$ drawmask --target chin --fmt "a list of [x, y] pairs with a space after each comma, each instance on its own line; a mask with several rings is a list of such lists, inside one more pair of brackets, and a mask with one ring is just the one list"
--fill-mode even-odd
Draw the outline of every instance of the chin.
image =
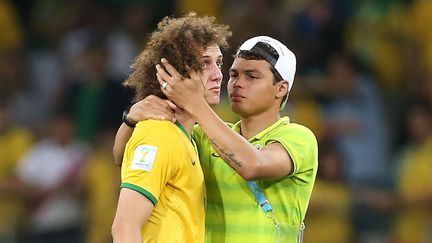
[[242, 110], [239, 104], [231, 103], [231, 108], [232, 112], [233, 112], [238, 115], [242, 113]]
[[237, 115], [241, 117], [248, 117], [252, 114], [253, 110], [253, 109], [251, 110], [239, 103], [233, 102], [231, 102], [231, 108], [232, 112], [233, 112]]
[[218, 96], [216, 97], [207, 97], [206, 100], [209, 105], [212, 106], [216, 105], [220, 103], [220, 97]]

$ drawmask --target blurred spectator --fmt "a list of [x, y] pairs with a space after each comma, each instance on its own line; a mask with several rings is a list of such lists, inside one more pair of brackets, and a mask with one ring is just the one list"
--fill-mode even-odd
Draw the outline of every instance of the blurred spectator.
[[319, 103], [313, 92], [307, 83], [311, 81], [308, 79], [314, 79], [310, 75], [304, 76], [300, 75], [296, 77], [296, 83], [294, 87], [295, 92], [291, 92], [289, 98], [288, 102], [287, 107], [283, 112], [289, 115], [291, 121], [298, 123], [303, 124], [307, 127], [313, 131], [319, 141], [323, 139], [324, 127], [324, 121], [322, 111]]
[[353, 242], [353, 232], [354, 228], [352, 224], [352, 193], [349, 187], [346, 183], [343, 174], [343, 166], [344, 160], [342, 155], [333, 145], [322, 143], [320, 146], [320, 152], [318, 176], [315, 185], [306, 221], [305, 242], [334, 243], [344, 243]]
[[0, 52], [7, 50], [16, 50], [22, 48], [23, 40], [23, 31], [21, 28], [21, 24], [19, 20], [18, 15], [14, 6], [9, 0], [2, 0], [0, 3], [0, 33], [2, 33], [0, 36]]
[[56, 51], [58, 38], [64, 29], [67, 23], [64, 8], [65, 4], [59, 1], [30, 1], [28, 3], [20, 2], [20, 4], [25, 5], [26, 11], [25, 15], [29, 19], [26, 26], [29, 28], [26, 33], [26, 47], [21, 56], [22, 60], [18, 63], [13, 64], [20, 76], [25, 80], [24, 85], [21, 85], [14, 103], [14, 116], [19, 121], [36, 130], [40, 129], [44, 126], [43, 122], [50, 116], [53, 108], [53, 103], [58, 94], [62, 82], [63, 74], [63, 67], [60, 57]]
[[[286, 18], [287, 16], [283, 14], [283, 10], [280, 6], [280, 1], [276, 0], [251, 0], [247, 1], [243, 0], [233, 0], [229, 1], [225, 1], [224, 8], [223, 7], [224, 20], [230, 24], [233, 34], [229, 41], [230, 47], [232, 49], [225, 50], [228, 52], [224, 57], [224, 63], [229, 64], [224, 67], [224, 73], [228, 74], [228, 70], [233, 62], [232, 54], [237, 50], [241, 43], [253, 36], [267, 35], [282, 41], [283, 43], [286, 40], [289, 32], [287, 24], [289, 23]], [[222, 91], [226, 93], [226, 89]]]
[[7, 98], [7, 95], [3, 94], [0, 97], [0, 183], [0, 242], [5, 243], [15, 241], [19, 233], [21, 221], [23, 220], [24, 206], [24, 201], [20, 192], [17, 187], [15, 172], [18, 162], [23, 154], [29, 149], [34, 139], [34, 134], [29, 130], [16, 124], [11, 117], [11, 100]]
[[61, 109], [72, 115], [75, 120], [78, 138], [87, 141], [91, 141], [95, 136], [99, 129], [113, 128], [117, 126], [121, 123], [121, 118], [122, 112], [129, 103], [129, 97], [125, 88], [118, 82], [108, 79], [106, 71], [106, 49], [99, 41], [95, 41], [92, 45], [88, 46], [81, 59], [76, 61], [82, 62], [84, 68], [80, 79], [70, 82], [70, 85], [64, 88], [61, 101], [59, 105]]
[[282, 14], [278, 0], [252, 0], [250, 1], [246, 1], [241, 7], [234, 9], [237, 11], [236, 15], [231, 16], [231, 26], [234, 34], [231, 40], [231, 44], [235, 50], [236, 50], [241, 43], [252, 36], [261, 35], [266, 35], [283, 40], [286, 40], [286, 22], [283, 21], [285, 16]]
[[111, 31], [106, 38], [107, 56], [107, 67], [108, 77], [120, 83], [124, 80], [128, 73], [132, 62], [137, 53], [140, 46], [144, 41], [146, 33], [150, 31], [147, 24], [151, 17], [151, 13], [152, 9], [145, 6], [126, 5], [119, 14], [121, 20], [119, 26]]
[[417, 44], [420, 51], [420, 65], [423, 70], [428, 70], [429, 74], [432, 69], [432, 31], [430, 31], [432, 20], [432, 2], [429, 0], [414, 0], [412, 6], [409, 10], [409, 14], [406, 20], [409, 21], [409, 32], [410, 36], [414, 39]]
[[106, 39], [109, 33], [113, 30], [116, 17], [112, 9], [109, 4], [104, 4], [100, 5], [93, 1], [85, 1], [81, 0], [79, 1], [69, 2], [70, 11], [69, 15], [72, 15], [68, 28], [62, 36], [57, 37], [57, 42], [64, 66], [65, 76], [68, 81], [73, 81], [80, 80], [88, 70], [85, 62], [82, 62], [82, 59], [89, 47], [98, 45], [102, 46], [106, 46]]
[[114, 132], [110, 130], [103, 130], [97, 134], [94, 146], [89, 155], [88, 162], [84, 169], [84, 185], [86, 193], [86, 235], [84, 243], [105, 243], [112, 242], [111, 233], [111, 227], [117, 204], [120, 180], [120, 169], [113, 164], [112, 147], [114, 139]]
[[409, 139], [404, 147], [400, 149], [395, 174], [395, 188], [399, 201], [396, 202], [398, 206], [395, 211], [396, 217], [393, 235], [394, 243], [427, 242], [432, 242], [432, 174], [431, 170], [432, 166], [432, 109], [430, 104], [422, 102], [411, 105], [408, 109], [405, 117]]
[[352, 15], [347, 24], [346, 33], [346, 46], [348, 50], [358, 56], [362, 62], [367, 64], [376, 74], [379, 87], [383, 88], [384, 94], [392, 95], [399, 94], [403, 86], [403, 82], [408, 76], [408, 72], [412, 72], [416, 73], [417, 67], [409, 62], [407, 49], [408, 45], [408, 41], [407, 30], [409, 29], [407, 15], [407, 1], [400, 0], [392, 1], [368, 1], [355, 1]]
[[177, 7], [176, 12], [180, 14], [184, 14], [184, 13], [192, 11], [195, 12], [200, 15], [204, 15], [213, 16], [220, 20], [221, 16], [221, 11], [222, 5], [224, 1], [222, 0], [209, 0], [205, 1], [197, 0], [178, 0], [177, 3]]
[[371, 188], [365, 189], [359, 193], [360, 202], [383, 212], [393, 215], [393, 221], [389, 236], [389, 243], [414, 243], [430, 242], [432, 239], [431, 231], [432, 233], [432, 174], [430, 171], [432, 164], [432, 110], [431, 105], [423, 101], [416, 101], [408, 105], [405, 114], [405, 129], [407, 133], [407, 141], [398, 151], [391, 165], [388, 169], [388, 176], [391, 180], [393, 186], [392, 190], [383, 190], [376, 188]]
[[327, 59], [334, 53], [342, 50], [344, 38], [344, 34], [343, 36], [346, 15], [349, 14], [348, 1], [320, 0], [309, 0], [308, 3], [303, 10], [295, 15], [294, 24], [294, 35], [302, 37], [296, 39], [295, 44], [297, 47], [296, 55], [298, 55], [299, 65], [305, 69], [312, 69], [323, 68]]
[[427, 103], [428, 101], [429, 105], [432, 105], [432, 72], [430, 72], [425, 78], [422, 86], [423, 96]]
[[15, 95], [20, 93], [22, 89], [23, 89], [27, 86], [26, 68], [25, 64], [22, 50], [16, 50], [12, 51], [0, 51], [0, 89], [1, 95], [8, 95], [14, 101]]
[[345, 174], [351, 186], [361, 186], [368, 182], [373, 183], [379, 182], [384, 171], [389, 154], [389, 144], [390, 138], [388, 132], [388, 128], [385, 124], [386, 120], [382, 100], [375, 84], [375, 80], [369, 78], [358, 70], [353, 58], [346, 54], [338, 54], [329, 59], [326, 80], [322, 82], [320, 94], [326, 101], [322, 103], [325, 122], [327, 139], [334, 140], [340, 148], [343, 155], [346, 159]]
[[[126, 77], [130, 70], [130, 66], [138, 52], [145, 45], [148, 33], [150, 33], [156, 25], [165, 14], [170, 15], [174, 10], [174, 5], [175, 1], [171, 0], [146, 1], [136, 0], [130, 0], [126, 1], [118, 0], [113, 0], [116, 4], [113, 5], [119, 7], [118, 16], [119, 20], [110, 33], [108, 33], [106, 38], [107, 56], [107, 67], [108, 77], [121, 83]], [[196, 1], [196, 3], [200, 3], [208, 6], [212, 1], [201, 2], [203, 1]], [[181, 4], [181, 1], [176, 1], [180, 4]]]
[[[336, 142], [345, 160], [344, 172], [347, 180], [352, 190], [367, 186], [377, 186], [385, 183], [384, 173], [389, 157], [390, 142], [389, 127], [386, 122], [385, 110], [374, 80], [369, 78], [358, 70], [353, 58], [346, 54], [336, 54], [329, 59], [326, 79], [322, 84], [321, 94], [325, 100], [323, 104], [323, 111], [325, 122], [325, 138]], [[355, 204], [353, 217], [359, 242], [367, 242], [382, 239], [383, 235], [381, 227], [382, 221], [375, 219], [378, 215], [374, 209]]]
[[28, 220], [27, 229], [28, 233], [24, 242], [39, 243], [45, 242], [56, 243], [73, 243], [80, 242], [82, 238], [82, 223], [83, 213], [81, 209], [81, 201], [79, 192], [82, 187], [81, 174], [82, 169], [86, 161], [86, 146], [77, 142], [74, 138], [74, 125], [71, 119], [61, 114], [56, 114], [54, 118], [46, 125], [50, 127], [51, 134], [47, 137], [35, 143], [33, 147], [27, 152], [19, 163], [17, 170], [17, 175], [23, 186], [27, 191]]

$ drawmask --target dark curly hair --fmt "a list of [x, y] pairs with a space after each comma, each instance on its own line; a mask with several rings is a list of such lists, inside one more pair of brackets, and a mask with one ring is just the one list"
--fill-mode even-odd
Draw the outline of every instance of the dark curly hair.
[[202, 67], [200, 60], [204, 48], [209, 45], [216, 44], [223, 49], [228, 47], [227, 39], [232, 35], [227, 25], [217, 24], [214, 17], [204, 16], [197, 16], [196, 13], [191, 12], [179, 18], [170, 17], [166, 17], [158, 23], [158, 29], [151, 34], [144, 50], [139, 54], [131, 66], [132, 72], [124, 83], [125, 86], [132, 88], [135, 92], [134, 102], [138, 101], [150, 95], [155, 95], [165, 99], [167, 97], [161, 92], [159, 83], [156, 77], [156, 64], [160, 63], [162, 57], [167, 59], [170, 64], [174, 66], [181, 75], [188, 77], [191, 69], [202, 73]]

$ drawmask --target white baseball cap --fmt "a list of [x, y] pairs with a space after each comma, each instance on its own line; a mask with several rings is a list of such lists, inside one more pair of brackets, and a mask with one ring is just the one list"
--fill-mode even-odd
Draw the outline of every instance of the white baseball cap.
[[[256, 36], [245, 41], [238, 49], [237, 54], [241, 51], [248, 51], [259, 54], [264, 57], [264, 59], [272, 65], [279, 75], [282, 80], [285, 80], [289, 82], [288, 92], [291, 90], [294, 80], [296, 69], [296, 58], [293, 52], [287, 48], [284, 44], [277, 40], [273, 38], [266, 36]], [[282, 102], [281, 111], [285, 106], [288, 97]], [[277, 55], [274, 54], [268, 47], [269, 46], [276, 51]]]

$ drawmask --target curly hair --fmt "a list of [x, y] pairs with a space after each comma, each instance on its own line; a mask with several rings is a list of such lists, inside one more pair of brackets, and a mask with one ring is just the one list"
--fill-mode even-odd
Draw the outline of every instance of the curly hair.
[[158, 23], [157, 30], [151, 34], [145, 48], [137, 57], [131, 66], [132, 72], [123, 84], [131, 88], [135, 91], [134, 103], [150, 95], [154, 95], [166, 99], [165, 95], [161, 92], [159, 83], [156, 77], [156, 64], [160, 63], [161, 58], [165, 58], [182, 76], [189, 77], [189, 71], [194, 70], [198, 72], [202, 72], [202, 66], [200, 60], [203, 51], [206, 46], [216, 44], [223, 49], [228, 47], [227, 39], [232, 35], [227, 25], [217, 24], [214, 17], [205, 16], [199, 17], [193, 11], [179, 18], [170, 17], [166, 17]]

